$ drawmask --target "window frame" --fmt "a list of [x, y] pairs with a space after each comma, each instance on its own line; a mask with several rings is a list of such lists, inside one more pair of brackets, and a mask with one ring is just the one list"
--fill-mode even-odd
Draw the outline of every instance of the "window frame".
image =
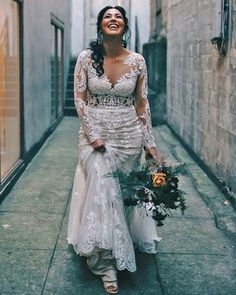
[[18, 161], [14, 164], [7, 175], [2, 179], [0, 177], [0, 203], [8, 193], [15, 183], [23, 171], [27, 161], [26, 157], [25, 140], [25, 134], [24, 129], [25, 131], [24, 120], [24, 84], [23, 77], [24, 71], [23, 64], [24, 66], [23, 43], [24, 38], [23, 31], [23, 0], [11, 0], [18, 4], [18, 14], [19, 32], [18, 30], [19, 36], [19, 114], [20, 118], [19, 122], [20, 126], [19, 125], [20, 131], [20, 153]]
[[[56, 72], [56, 76], [55, 80], [56, 90], [55, 88], [56, 94], [56, 116], [54, 120], [51, 120], [53, 118], [50, 118], [51, 125], [51, 128], [54, 129], [58, 122], [64, 115], [65, 94], [64, 75], [65, 75], [64, 70], [64, 28], [65, 30], [64, 22], [62, 21], [56, 16], [52, 13], [51, 14], [51, 19], [50, 23], [54, 28], [54, 34], [55, 40], [54, 47], [56, 59], [56, 65], [55, 63]], [[59, 103], [58, 105], [59, 100], [58, 93], [59, 93], [58, 88], [59, 84], [58, 73], [58, 48], [57, 44], [58, 40], [58, 31], [62, 32], [61, 33], [61, 47], [62, 45], [61, 52], [62, 57], [61, 55], [62, 60], [61, 67], [62, 72], [61, 81], [61, 90], [60, 88], [62, 102], [61, 100], [62, 113], [59, 113]]]

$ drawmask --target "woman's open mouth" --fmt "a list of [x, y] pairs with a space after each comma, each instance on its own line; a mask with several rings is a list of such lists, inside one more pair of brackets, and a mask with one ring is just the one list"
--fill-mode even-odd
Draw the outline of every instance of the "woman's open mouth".
[[116, 24], [111, 24], [107, 27], [110, 29], [118, 29], [120, 27]]

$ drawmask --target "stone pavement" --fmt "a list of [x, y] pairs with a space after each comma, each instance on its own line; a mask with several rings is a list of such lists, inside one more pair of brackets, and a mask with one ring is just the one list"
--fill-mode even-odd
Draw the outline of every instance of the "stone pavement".
[[[66, 236], [70, 193], [75, 169], [77, 164], [78, 156], [77, 142], [78, 138], [78, 118], [65, 118], [27, 168], [13, 189], [0, 206], [0, 294], [30, 294], [34, 295], [41, 294], [75, 295], [104, 294], [100, 280], [89, 272], [85, 264], [85, 259], [76, 255], [71, 247], [67, 245]], [[163, 227], [158, 227], [159, 233], [163, 238], [159, 245], [158, 255], [150, 255], [137, 253], [137, 263], [138, 269], [134, 274], [124, 271], [119, 274], [120, 288], [120, 294], [137, 295], [164, 295], [236, 295], [236, 213], [230, 205], [224, 205], [225, 198], [199, 167], [186, 152], [167, 127], [163, 125], [155, 128], [155, 133], [158, 149], [166, 153], [172, 162], [185, 162], [189, 163], [187, 176], [181, 176], [181, 188], [187, 192], [187, 204], [188, 208], [185, 215], [175, 214], [173, 218], [168, 219]]]

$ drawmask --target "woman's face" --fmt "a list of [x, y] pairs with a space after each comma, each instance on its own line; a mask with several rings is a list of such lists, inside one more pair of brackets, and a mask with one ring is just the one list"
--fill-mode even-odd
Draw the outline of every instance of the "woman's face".
[[101, 23], [101, 28], [103, 35], [115, 35], [113, 36], [121, 35], [121, 37], [122, 37], [124, 33], [125, 23], [122, 15], [120, 11], [112, 8], [113, 9], [108, 9], [105, 13], [103, 17], [103, 19]]

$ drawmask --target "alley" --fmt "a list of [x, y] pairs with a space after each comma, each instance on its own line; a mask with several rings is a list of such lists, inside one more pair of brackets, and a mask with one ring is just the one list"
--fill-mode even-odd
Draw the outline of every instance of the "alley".
[[[100, 280], [89, 272], [85, 263], [85, 259], [76, 255], [71, 247], [67, 245], [66, 236], [69, 205], [71, 188], [78, 157], [78, 117], [65, 118], [45, 143], [41, 150], [29, 165], [10, 193], [0, 205], [0, 234], [1, 238], [0, 259], [0, 295], [15, 294], [42, 294], [46, 295], [53, 294], [78, 295], [104, 294]], [[158, 254], [152, 255], [137, 253], [137, 262], [138, 270], [134, 273], [123, 272], [119, 274], [120, 294], [140, 294], [199, 295], [234, 295], [236, 287], [236, 213], [226, 201], [224, 196], [191, 158], [172, 134], [166, 125], [161, 125], [154, 129], [158, 149], [163, 152], [174, 162], [185, 162], [189, 163], [187, 176], [181, 176], [181, 188], [187, 192], [187, 210], [184, 216], [178, 214], [166, 221], [164, 226], [158, 229], [162, 240], [159, 244]]]

